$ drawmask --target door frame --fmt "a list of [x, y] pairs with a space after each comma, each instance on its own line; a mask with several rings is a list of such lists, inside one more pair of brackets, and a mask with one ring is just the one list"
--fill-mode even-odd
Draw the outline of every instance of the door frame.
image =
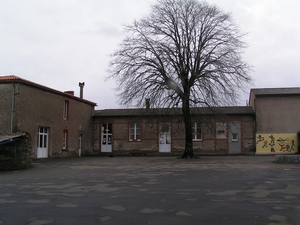
[[[113, 127], [113, 123], [109, 122], [102, 122], [100, 126], [100, 135], [101, 152], [112, 152], [112, 145]], [[108, 132], [104, 132], [103, 125], [106, 124], [106, 131]], [[110, 131], [108, 128], [110, 123]], [[105, 141], [105, 145], [104, 143]]]
[[[241, 131], [241, 121], [229, 121], [228, 124], [228, 154], [241, 154], [242, 148], [242, 143], [241, 136], [242, 138]], [[233, 135], [234, 133], [234, 137]]]
[[[38, 133], [37, 138], [38, 136], [37, 143], [37, 158], [48, 158], [49, 150], [49, 134], [50, 128], [48, 127], [38, 126]], [[43, 130], [42, 131], [39, 129], [43, 128]], [[41, 146], [43, 147], [40, 147]]]
[[[171, 152], [171, 122], [160, 122], [158, 126], [159, 131], [158, 134], [158, 142], [159, 152]], [[166, 126], [165, 128], [161, 126], [167, 125], [165, 124], [168, 124], [168, 129]], [[161, 131], [164, 130], [167, 129], [166, 131]]]

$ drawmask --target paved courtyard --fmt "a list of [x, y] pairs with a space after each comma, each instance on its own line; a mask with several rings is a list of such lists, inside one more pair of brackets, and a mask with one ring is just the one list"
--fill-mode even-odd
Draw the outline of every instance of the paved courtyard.
[[57, 159], [35, 160], [33, 169], [17, 171], [0, 172], [0, 225], [14, 224], [19, 225], [65, 225], [124, 224], [132, 225], [157, 224], [244, 224], [264, 224], [268, 225], [285, 224], [300, 224], [300, 164], [276, 164], [274, 156], [209, 156], [193, 160], [189, 159], [184, 160], [173, 157], [90, 157]]

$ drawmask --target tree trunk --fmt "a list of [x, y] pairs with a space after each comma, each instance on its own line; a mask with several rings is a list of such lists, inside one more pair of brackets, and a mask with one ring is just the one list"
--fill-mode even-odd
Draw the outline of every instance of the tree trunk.
[[181, 158], [195, 158], [193, 151], [193, 140], [192, 123], [190, 109], [189, 101], [186, 97], [183, 101], [182, 108], [184, 120], [185, 130], [185, 149], [183, 155], [182, 154]]

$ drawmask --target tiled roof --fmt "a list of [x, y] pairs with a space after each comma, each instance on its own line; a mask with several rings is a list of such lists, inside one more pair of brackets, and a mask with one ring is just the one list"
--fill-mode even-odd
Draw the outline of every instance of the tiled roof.
[[14, 75], [9, 75], [5, 76], [0, 76], [0, 81], [8, 81], [17, 80], [21, 80], [21, 78]]
[[84, 99], [78, 98], [80, 97], [70, 95], [70, 94], [59, 91], [42, 85], [35, 83], [25, 79], [19, 77], [14, 75], [7, 75], [5, 76], [0, 76], [0, 84], [2, 83], [6, 83], [17, 82], [25, 84], [32, 86], [36, 88], [43, 89], [41, 90], [47, 91], [72, 98], [76, 100], [80, 101], [96, 106], [97, 104], [93, 102]]
[[[148, 110], [144, 108], [132, 108], [130, 109], [112, 109], [96, 110], [94, 116], [97, 117], [109, 117], [122, 116], [126, 117], [144, 115], [144, 116], [169, 115], [180, 115], [182, 111], [181, 112], [181, 108], [170, 108], [172, 109], [164, 108], [151, 108]], [[205, 115], [220, 114], [228, 114], [226, 115], [233, 114], [254, 114], [252, 107], [248, 106], [233, 106], [229, 107], [210, 107], [212, 108], [206, 107], [192, 108], [191, 111], [192, 114], [201, 114]]]

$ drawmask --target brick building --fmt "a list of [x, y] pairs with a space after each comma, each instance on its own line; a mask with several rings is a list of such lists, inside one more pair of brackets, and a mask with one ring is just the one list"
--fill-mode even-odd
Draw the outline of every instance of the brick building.
[[0, 76], [0, 94], [1, 98], [0, 117], [0, 133], [5, 134], [21, 132], [28, 132], [31, 136], [32, 142], [33, 158], [39, 158], [74, 155], [80, 155], [86, 152], [92, 152], [92, 118], [96, 104], [79, 97], [74, 96], [74, 92], [61, 92], [32, 82], [12, 75], [10, 76]]
[[[112, 153], [130, 153], [134, 154], [141, 153], [153, 154], [162, 153], [182, 153], [184, 150], [184, 127], [180, 113], [182, 109], [151, 109], [118, 109], [96, 110], [94, 117], [94, 152], [103, 153], [111, 152]], [[247, 154], [255, 152], [255, 146], [254, 131], [255, 119], [252, 107], [221, 107], [219, 108], [196, 108], [192, 109], [193, 117], [193, 144], [195, 153], [206, 154]]]
[[[80, 83], [81, 92], [80, 97], [74, 96], [74, 91], [61, 92], [12, 75], [13, 76], [0, 76], [0, 131], [1, 135], [23, 132], [31, 134], [33, 158], [56, 157], [75, 155], [80, 155], [84, 153], [93, 154], [181, 154], [184, 149], [184, 126], [179, 108], [167, 109], [151, 108], [148, 103], [145, 109], [116, 109], [94, 110], [96, 103], [83, 99], [82, 92], [84, 83]], [[250, 154], [255, 153], [262, 154], [297, 153], [300, 133], [300, 119], [298, 111], [300, 104], [300, 88], [268, 88], [264, 89], [250, 89], [249, 106], [241, 106], [206, 108], [192, 108], [193, 122], [193, 145], [195, 154]]]

